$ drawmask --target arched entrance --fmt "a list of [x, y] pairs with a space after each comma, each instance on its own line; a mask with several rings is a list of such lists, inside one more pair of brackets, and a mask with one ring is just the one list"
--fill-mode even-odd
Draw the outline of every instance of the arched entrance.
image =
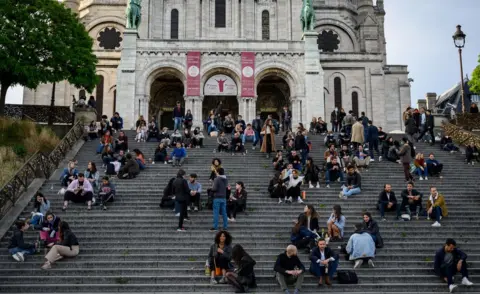
[[239, 106], [237, 98], [238, 92], [238, 88], [236, 83], [230, 76], [223, 74], [215, 74], [207, 79], [204, 85], [204, 97], [202, 111], [203, 118], [206, 119], [210, 111], [217, 109], [220, 102], [222, 104], [221, 111], [222, 118], [228, 114], [232, 114], [232, 116], [237, 117], [239, 110]]
[[150, 92], [149, 111], [149, 118], [155, 117], [156, 118], [160, 128], [166, 127], [173, 130], [174, 123], [172, 119], [173, 115], [173, 109], [176, 105], [176, 101], [180, 101], [183, 107], [185, 107], [184, 96], [184, 85], [182, 81], [180, 73], [176, 69], [170, 68], [164, 68], [157, 75], [151, 86]]
[[290, 107], [290, 89], [288, 83], [284, 79], [279, 76], [273, 75], [269, 75], [260, 80], [257, 86], [257, 100], [256, 104], [257, 114], [260, 113], [262, 119], [265, 119], [268, 115], [272, 115], [272, 118], [279, 120], [283, 107], [286, 106]]

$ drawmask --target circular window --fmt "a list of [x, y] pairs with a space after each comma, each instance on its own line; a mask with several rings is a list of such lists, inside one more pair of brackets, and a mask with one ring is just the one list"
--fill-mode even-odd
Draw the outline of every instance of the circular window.
[[100, 31], [97, 41], [99, 41], [99, 47], [103, 48], [104, 49], [115, 49], [120, 47], [120, 44], [122, 40], [121, 33], [114, 28], [112, 27], [107, 27]]
[[339, 37], [334, 31], [330, 30], [331, 31], [323, 31], [319, 34], [318, 39], [318, 48], [323, 52], [333, 52], [336, 50], [338, 50], [340, 42]]

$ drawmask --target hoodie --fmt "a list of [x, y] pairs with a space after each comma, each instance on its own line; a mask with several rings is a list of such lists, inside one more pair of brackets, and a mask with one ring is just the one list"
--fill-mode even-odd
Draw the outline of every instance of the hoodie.
[[226, 198], [226, 194], [228, 183], [228, 181], [225, 175], [220, 175], [215, 178], [213, 183], [212, 190], [214, 193], [214, 198], [224, 199]]

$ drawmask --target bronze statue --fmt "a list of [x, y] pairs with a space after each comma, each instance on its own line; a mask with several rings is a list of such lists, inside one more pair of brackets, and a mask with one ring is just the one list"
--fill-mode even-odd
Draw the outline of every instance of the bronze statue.
[[302, 26], [302, 31], [304, 32], [309, 31], [313, 31], [314, 30], [315, 22], [316, 22], [315, 13], [314, 8], [313, 10], [312, 0], [303, 0], [303, 6], [301, 12], [301, 16], [300, 18]]
[[126, 16], [127, 20], [126, 27], [128, 29], [138, 29], [139, 26], [141, 21], [141, 0], [128, 0], [129, 2], [126, 9]]

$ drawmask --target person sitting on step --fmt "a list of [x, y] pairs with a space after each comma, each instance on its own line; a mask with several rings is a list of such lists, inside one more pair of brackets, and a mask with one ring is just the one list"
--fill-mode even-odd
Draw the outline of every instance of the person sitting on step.
[[[225, 230], [221, 230], [215, 235], [214, 242], [211, 246], [208, 256], [208, 265], [210, 269], [211, 275], [211, 283], [212, 285], [220, 283], [221, 284], [227, 284], [226, 274], [229, 269], [230, 271], [230, 264], [232, 249], [231, 245], [232, 241], [232, 238], [229, 232]], [[216, 277], [221, 275], [223, 277], [217, 282]]]
[[272, 163], [274, 168], [274, 170], [278, 171], [282, 171], [284, 167], [285, 163], [285, 162], [283, 158], [283, 154], [281, 150], [278, 150], [275, 157], [272, 159]]
[[351, 139], [349, 135], [347, 134], [346, 133], [344, 128], [342, 128], [342, 129], [338, 136], [338, 140], [337, 145], [340, 146], [344, 145], [349, 146], [351, 143]]
[[230, 144], [228, 137], [225, 134], [225, 132], [221, 132], [220, 134], [221, 135], [217, 137], [217, 145], [218, 143], [217, 151], [220, 152], [228, 152]]
[[269, 183], [268, 190], [269, 193], [271, 198], [278, 198], [278, 204], [282, 203], [282, 199], [288, 200], [287, 199], [287, 193], [286, 186], [281, 176], [281, 172], [276, 172], [274, 176], [270, 181]]
[[89, 181], [85, 179], [84, 173], [78, 173], [78, 179], [74, 180], [68, 187], [64, 195], [64, 204], [62, 210], [63, 212], [67, 209], [69, 201], [76, 203], [83, 203], [87, 202], [88, 207], [86, 209], [91, 210], [92, 201], [93, 195], [93, 188]]
[[344, 233], [344, 229], [346, 220], [345, 216], [342, 214], [341, 207], [340, 205], [335, 205], [334, 204], [332, 213], [327, 221], [328, 235], [331, 239], [329, 240], [334, 241], [336, 241], [343, 240]]
[[36, 225], [41, 224], [46, 214], [49, 210], [51, 205], [49, 200], [46, 199], [46, 198], [41, 192], [37, 191], [34, 198], [35, 200], [34, 205], [34, 209], [31, 213], [31, 218], [28, 223], [32, 225]]
[[209, 178], [210, 179], [208, 180], [212, 182], [217, 176], [218, 171], [221, 167], [222, 169], [222, 163], [221, 159], [217, 158], [213, 158], [212, 160], [211, 167], [210, 166], [211, 173]]
[[380, 234], [379, 229], [378, 223], [374, 220], [373, 219], [370, 212], [364, 212], [363, 215], [363, 230], [371, 235], [372, 238], [375, 243], [376, 248], [382, 248], [384, 244], [383, 239]]
[[325, 137], [324, 140], [325, 147], [328, 147], [332, 145], [332, 143], [335, 147], [336, 141], [335, 136], [333, 132], [334, 131], [329, 131]]
[[239, 132], [242, 136], [246, 128], [246, 123], [243, 119], [241, 115], [239, 115], [238, 114], [237, 119], [235, 122], [236, 127], [235, 128], [235, 132]]
[[477, 147], [476, 147], [474, 142], [470, 142], [470, 143], [466, 148], [466, 163], [469, 164], [474, 165], [474, 161], [480, 162], [479, 152]]
[[284, 149], [287, 155], [291, 153], [293, 151], [295, 151], [295, 147], [294, 140], [293, 138], [290, 138], [287, 142], [285, 149]]
[[317, 132], [323, 135], [327, 132], [327, 124], [323, 119], [322, 117], [318, 117], [317, 120]]
[[286, 156], [290, 164], [292, 164], [293, 168], [297, 170], [302, 170], [301, 158], [300, 157], [297, 152], [298, 151], [293, 150], [289, 153], [287, 153], [287, 156]]
[[[306, 214], [300, 214], [298, 220], [292, 229], [290, 240], [292, 244], [296, 246], [299, 249], [305, 249], [308, 254], [313, 247], [315, 243], [315, 239], [319, 236], [317, 233], [310, 230], [308, 221], [309, 219]], [[318, 223], [318, 217], [317, 219], [317, 225]]]
[[357, 223], [354, 227], [355, 231], [350, 237], [347, 244], [346, 248], [346, 252], [348, 255], [348, 259], [355, 262], [353, 269], [359, 268], [366, 260], [370, 267], [374, 267], [373, 259], [375, 256], [375, 243], [373, 239], [370, 234], [366, 232], [362, 229], [363, 225], [362, 223]]
[[441, 149], [452, 153], [460, 151], [459, 150], [459, 149], [453, 142], [452, 138], [448, 135], [445, 134], [441, 139], [440, 144]]
[[71, 230], [68, 223], [64, 221], [61, 221], [59, 227], [59, 242], [53, 246], [45, 257], [46, 262], [44, 264], [41, 268], [44, 270], [50, 269], [53, 263], [65, 257], [76, 257], [79, 253], [79, 245], [78, 241], [76, 237]]
[[437, 176], [441, 178], [442, 178], [441, 173], [443, 168], [443, 164], [436, 160], [434, 154], [430, 152], [429, 157], [426, 161], [428, 170], [430, 176]]
[[321, 238], [316, 241], [317, 245], [311, 252], [309, 257], [311, 262], [309, 271], [316, 277], [319, 278], [318, 285], [321, 286], [323, 285], [323, 277], [325, 277], [325, 283], [330, 286], [337, 269], [339, 261], [339, 256], [331, 249], [327, 245], [325, 238]]
[[316, 165], [311, 157], [308, 157], [306, 162], [305, 169], [304, 174], [305, 172], [305, 183], [309, 183], [309, 188], [314, 188], [314, 185], [316, 185], [316, 188], [320, 188], [319, 180], [319, 176], [320, 168]]
[[107, 130], [110, 134], [112, 131], [112, 127], [111, 129], [110, 123], [107, 116], [106, 115], [102, 115], [100, 123], [100, 126], [98, 131], [99, 137], [102, 137], [106, 134]]
[[103, 150], [106, 146], [109, 146], [111, 148], [113, 148], [114, 139], [112, 135], [111, 137], [110, 131], [106, 131], [104, 135], [101, 138], [100, 143], [96, 150], [97, 154], [102, 154]]
[[274, 267], [275, 274], [278, 282], [282, 290], [286, 294], [290, 294], [290, 292], [287, 287], [294, 284], [294, 294], [298, 294], [302, 287], [305, 271], [305, 267], [298, 257], [297, 247], [294, 245], [288, 245], [285, 252], [278, 255]]
[[139, 125], [136, 130], [136, 135], [135, 140], [138, 142], [145, 142], [147, 138], [147, 134], [148, 128], [144, 121], [142, 121]]
[[121, 179], [132, 179], [136, 177], [140, 172], [140, 169], [138, 163], [132, 156], [129, 152], [126, 156], [126, 162], [124, 166], [121, 169], [118, 174], [118, 178]]
[[233, 156], [236, 152], [244, 154], [245, 156], [245, 149], [243, 144], [242, 143], [241, 135], [239, 132], [235, 132], [234, 136], [232, 139], [231, 144], [231, 148], [230, 150]]
[[88, 138], [89, 141], [93, 140], [98, 138], [98, 134], [97, 125], [95, 121], [91, 121], [91, 122], [87, 128]]
[[193, 173], [189, 175], [189, 179], [188, 184], [190, 190], [190, 194], [189, 205], [186, 210], [189, 211], [192, 209], [195, 211], [198, 211], [200, 206], [200, 201], [202, 190], [202, 185], [198, 182], [197, 181], [197, 174]]
[[448, 217], [448, 211], [444, 196], [438, 192], [436, 187], [432, 186], [430, 189], [430, 194], [428, 199], [426, 203], [427, 215], [427, 219], [433, 219], [436, 221], [432, 225], [432, 227], [441, 227], [440, 220], [444, 217]]
[[114, 153], [113, 149], [109, 146], [106, 146], [103, 150], [101, 156], [103, 164], [102, 166], [104, 169], [107, 165], [113, 161], [114, 161]]
[[396, 211], [396, 218], [397, 220], [401, 220], [401, 211], [402, 207], [398, 202], [394, 192], [390, 184], [385, 184], [384, 186], [384, 190], [379, 194], [378, 203], [377, 205], [380, 211], [380, 216], [381, 214], [382, 221], [386, 221], [385, 212], [394, 211]]
[[235, 185], [235, 189], [228, 199], [227, 204], [227, 210], [228, 220], [234, 222], [236, 221], [236, 216], [238, 212], [244, 211], [246, 210], [247, 192], [245, 189], [244, 183], [240, 181], [238, 181]]
[[359, 145], [357, 150], [355, 153], [353, 160], [354, 164], [358, 167], [363, 167], [367, 169], [368, 169], [371, 159], [371, 158], [366, 151], [365, 153], [363, 146], [361, 145]]
[[[244, 146], [246, 142], [252, 142], [252, 144], [256, 142], [257, 138], [256, 137], [255, 131], [253, 129], [251, 124], [247, 124], [247, 126], [242, 136], [242, 143]], [[256, 148], [252, 147], [252, 151], [253, 150]]]
[[381, 150], [382, 156], [378, 158], [380, 159], [384, 159], [388, 160], [389, 151], [392, 146], [394, 145], [394, 141], [392, 137], [389, 136], [381, 142]]
[[319, 215], [317, 211], [315, 209], [313, 205], [309, 204], [310, 205], [305, 205], [303, 213], [299, 214], [299, 215], [298, 219], [294, 222], [295, 224], [299, 222], [301, 217], [301, 216], [305, 216], [307, 219], [307, 229], [308, 229], [312, 232], [317, 233], [320, 231], [319, 224]]
[[160, 143], [164, 143], [164, 145], [168, 148], [170, 146], [171, 142], [170, 134], [168, 132], [168, 128], [164, 127], [161, 132], [160, 132], [158, 137], [160, 142]]
[[174, 131], [171, 136], [171, 146], [174, 147], [179, 143], [183, 146], [183, 140], [182, 135], [178, 129]]
[[414, 188], [414, 184], [413, 182], [409, 182], [406, 189], [402, 191], [401, 196], [402, 196], [402, 200], [401, 209], [405, 209], [406, 213], [410, 216], [412, 216], [412, 212], [414, 209], [415, 213], [415, 217], [418, 221], [420, 213], [422, 209], [422, 200], [423, 194], [418, 191]]
[[186, 148], [192, 148], [191, 143], [192, 145], [192, 136], [191, 129], [189, 128], [185, 128], [183, 131], [183, 146]]
[[349, 150], [348, 145], [342, 145], [339, 153], [339, 157], [340, 161], [339, 160], [340, 165], [344, 171], [346, 171], [346, 167], [352, 163], [352, 153], [350, 149]]
[[290, 141], [294, 140], [294, 138], [293, 133], [289, 130], [287, 130], [282, 138], [282, 143], [283, 149], [286, 149], [288, 144], [290, 143]]
[[257, 288], [256, 281], [254, 270], [254, 267], [256, 263], [253, 259], [243, 248], [240, 244], [236, 244], [232, 249], [231, 258], [237, 268], [234, 272], [230, 271], [226, 273], [226, 277], [227, 281], [237, 289], [234, 293], [247, 293], [250, 288]]
[[135, 154], [135, 159], [139, 165], [140, 170], [144, 170], [146, 167], [146, 163], [144, 154], [138, 149], [134, 149], [133, 151]]
[[183, 164], [187, 156], [187, 152], [185, 148], [183, 147], [182, 146], [180, 142], [177, 142], [176, 145], [171, 154], [172, 161], [172, 165], [173, 167], [177, 166], [181, 167]]
[[40, 239], [44, 246], [50, 247], [54, 245], [54, 243], [58, 241], [59, 237], [59, 224], [61, 220], [58, 216], [55, 215], [51, 212], [47, 212], [44, 219], [41, 224], [35, 226], [35, 229], [40, 230]]
[[318, 132], [318, 128], [319, 128], [318, 124], [317, 119], [316, 117], [312, 117], [312, 119], [310, 123], [309, 133], [313, 134], [317, 134]]
[[414, 164], [416, 169], [415, 170], [415, 171], [419, 177], [419, 180], [428, 180], [428, 167], [424, 159], [424, 157], [423, 153], [417, 153], [415, 157]]
[[25, 243], [24, 238], [24, 232], [28, 230], [29, 226], [28, 222], [24, 221], [16, 221], [12, 236], [9, 241], [8, 248], [9, 254], [17, 261], [22, 263], [25, 259], [25, 255], [31, 255], [35, 254], [38, 244], [34, 243]]
[[466, 260], [467, 256], [464, 252], [457, 248], [456, 240], [448, 238], [442, 248], [438, 249], [435, 254], [434, 267], [435, 274], [447, 283], [451, 294], [458, 287], [454, 283], [454, 277], [457, 272], [461, 273], [462, 277], [462, 285], [470, 287], [474, 285], [469, 279]]
[[164, 143], [160, 143], [156, 149], [154, 153], [154, 162], [162, 162], [165, 164], [167, 164], [168, 158], [167, 153], [167, 149]]
[[115, 152], [119, 152], [120, 150], [127, 151], [128, 149], [128, 138], [123, 131], [120, 131], [117, 139], [115, 139]]
[[288, 198], [284, 201], [287, 203], [292, 203], [293, 198], [297, 198], [297, 202], [299, 203], [303, 203], [303, 201], [300, 196], [301, 192], [301, 187], [304, 176], [299, 176], [299, 171], [294, 169], [289, 176], [285, 178], [285, 181], [287, 185], [287, 196]]
[[164, 188], [163, 193], [160, 204], [160, 208], [174, 209], [175, 205], [175, 197], [173, 189], [173, 183], [176, 178], [172, 177], [168, 182], [167, 186]]
[[110, 120], [112, 128], [113, 129], [115, 133], [122, 130], [123, 128], [123, 119], [117, 111], [116, 113], [115, 111], [114, 116], [112, 116]]
[[395, 140], [393, 143], [393, 145], [389, 148], [386, 159], [391, 162], [395, 162], [401, 164], [399, 153], [400, 151], [400, 142]]
[[115, 195], [116, 191], [114, 184], [111, 183], [109, 177], [105, 175], [102, 179], [102, 183], [99, 188], [98, 196], [101, 206], [103, 210], [107, 210], [107, 205], [106, 207], [107, 202], [113, 202], [114, 200]]
[[354, 166], [350, 164], [347, 168], [346, 184], [340, 192], [338, 197], [345, 200], [349, 198], [347, 197], [361, 193], [361, 178], [360, 174], [356, 171]]
[[330, 189], [330, 182], [332, 181], [334, 182], [338, 180], [339, 178], [343, 186], [344, 184], [344, 176], [341, 168], [339, 163], [337, 162], [337, 158], [333, 158], [333, 160], [332, 161], [327, 163], [326, 166], [325, 178], [326, 180], [326, 187]]
[[[333, 158], [337, 158], [338, 159], [338, 154], [335, 148], [335, 146], [334, 144], [330, 144], [328, 149], [324, 152], [324, 159], [326, 163], [331, 162]], [[336, 161], [338, 162], [338, 160]]]
[[94, 190], [98, 188], [99, 184], [100, 172], [97, 170], [96, 165], [94, 162], [90, 161], [87, 166], [87, 169], [84, 174], [85, 174], [85, 178], [89, 181], [92, 186]]
[[65, 167], [60, 178], [61, 184], [61, 186], [65, 188], [68, 187], [69, 184], [76, 179], [78, 175], [78, 171], [75, 166], [76, 164], [76, 162], [72, 160], [73, 161], [69, 161], [68, 166], [66, 169]]
[[151, 140], [149, 139], [153, 139], [157, 140], [157, 143], [159, 140], [159, 130], [157, 126], [156, 122], [154, 118], [153, 117], [151, 121], [148, 125], [148, 134], [146, 140], [147, 142]]
[[120, 163], [120, 166], [124, 166], [126, 162], [125, 150], [124, 152], [124, 150], [120, 150], [117, 154], [114, 154], [114, 163], [115, 161]]
[[196, 127], [193, 132], [192, 139], [192, 148], [203, 148], [203, 143], [204, 137], [203, 133], [200, 129], [199, 127]]

